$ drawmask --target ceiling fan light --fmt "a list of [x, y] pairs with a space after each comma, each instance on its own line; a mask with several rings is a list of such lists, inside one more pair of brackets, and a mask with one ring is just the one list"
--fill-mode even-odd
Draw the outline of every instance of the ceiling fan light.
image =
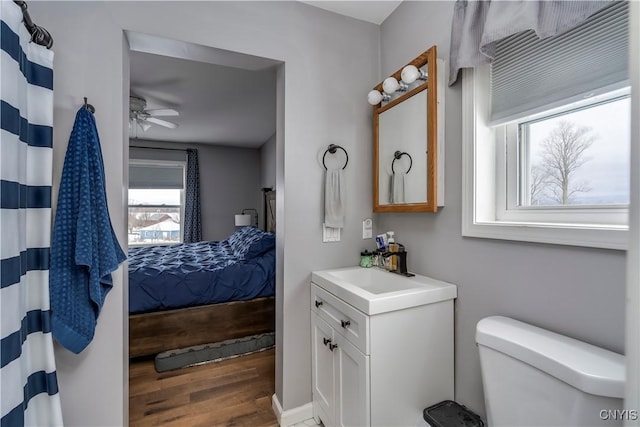
[[151, 126], [151, 124], [138, 121], [139, 126], [143, 129], [142, 130], [146, 132]]

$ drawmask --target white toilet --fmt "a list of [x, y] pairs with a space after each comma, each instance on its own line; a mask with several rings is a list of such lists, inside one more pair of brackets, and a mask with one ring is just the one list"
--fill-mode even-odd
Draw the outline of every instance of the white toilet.
[[488, 427], [507, 426], [580, 426], [621, 425], [624, 417], [634, 416], [622, 410], [625, 380], [625, 356], [506, 317], [496, 316], [483, 319], [477, 324], [476, 337], [479, 351]]

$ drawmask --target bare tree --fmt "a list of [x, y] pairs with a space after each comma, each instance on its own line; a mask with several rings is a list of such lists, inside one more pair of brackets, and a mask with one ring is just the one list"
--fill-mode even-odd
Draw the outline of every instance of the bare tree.
[[534, 164], [531, 168], [529, 185], [530, 189], [530, 205], [539, 205], [543, 202], [545, 195], [545, 191], [549, 183], [549, 179], [545, 169], [543, 169], [539, 164]]
[[130, 208], [128, 215], [128, 230], [129, 234], [133, 233], [134, 229], [138, 226], [137, 216], [135, 212], [132, 212]]
[[583, 182], [579, 183], [573, 182], [573, 176], [576, 170], [590, 159], [584, 154], [597, 138], [591, 134], [591, 128], [577, 125], [567, 121], [561, 121], [550, 133], [542, 143], [541, 166], [544, 170], [546, 184], [545, 186], [549, 191], [551, 198], [561, 204], [569, 204], [576, 193], [590, 191], [589, 183]]

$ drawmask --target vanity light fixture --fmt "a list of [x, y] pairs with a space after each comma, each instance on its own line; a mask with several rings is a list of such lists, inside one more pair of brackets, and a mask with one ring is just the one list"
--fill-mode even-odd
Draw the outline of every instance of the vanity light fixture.
[[403, 68], [401, 75], [401, 79], [405, 84], [409, 85], [418, 80], [427, 81], [427, 74], [422, 70], [413, 65], [408, 65]]
[[397, 78], [391, 77], [387, 77], [383, 82], [382, 88], [385, 93], [390, 95], [397, 91], [404, 92], [408, 90], [408, 86], [402, 82], [398, 82]]
[[377, 90], [373, 90], [368, 93], [367, 99], [369, 104], [372, 105], [378, 105], [381, 101], [387, 102], [391, 99], [390, 95], [381, 92]]
[[368, 103], [374, 106], [379, 104], [382, 102], [389, 102], [391, 99], [391, 95], [397, 92], [406, 92], [411, 84], [417, 80], [427, 80], [427, 74], [422, 70], [412, 65], [408, 65], [402, 70], [401, 77], [402, 80], [400, 81], [393, 77], [389, 77], [384, 80], [382, 84], [382, 92], [375, 90], [370, 91], [367, 96]]

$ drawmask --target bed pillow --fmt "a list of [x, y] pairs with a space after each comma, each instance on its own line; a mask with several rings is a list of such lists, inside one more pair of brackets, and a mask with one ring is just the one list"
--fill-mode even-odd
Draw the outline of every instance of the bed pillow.
[[241, 260], [251, 259], [262, 255], [275, 247], [275, 237], [273, 233], [265, 232], [255, 227], [247, 226], [235, 232], [229, 237], [228, 241], [235, 255]]

